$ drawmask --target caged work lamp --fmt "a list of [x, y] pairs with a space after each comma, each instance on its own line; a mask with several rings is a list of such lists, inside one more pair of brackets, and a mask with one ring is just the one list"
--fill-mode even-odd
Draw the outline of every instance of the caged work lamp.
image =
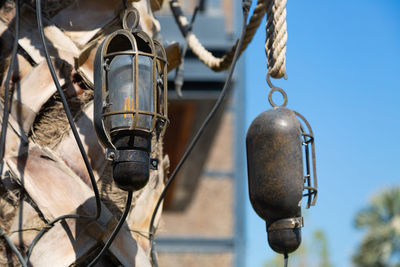
[[[132, 8], [125, 13], [123, 19], [124, 28], [116, 31], [106, 37], [98, 49], [95, 57], [94, 84], [95, 93], [94, 100], [94, 123], [96, 132], [101, 142], [106, 148], [106, 158], [112, 162], [114, 180], [121, 189], [131, 191], [140, 189], [146, 185], [149, 178], [150, 168], [157, 168], [157, 161], [150, 158], [152, 136], [163, 136], [169, 122], [167, 116], [167, 63], [165, 50], [159, 42], [150, 38], [146, 33], [137, 29], [138, 19], [138, 11]], [[131, 22], [132, 26], [128, 30], [127, 21]]]

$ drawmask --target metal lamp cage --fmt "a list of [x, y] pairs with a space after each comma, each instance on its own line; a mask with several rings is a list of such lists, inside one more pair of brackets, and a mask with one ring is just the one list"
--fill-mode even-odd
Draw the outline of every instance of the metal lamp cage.
[[[308, 134], [305, 130], [303, 126], [300, 127], [301, 134], [303, 138], [304, 153], [305, 159], [305, 165], [304, 188], [307, 192], [302, 195], [307, 198], [307, 209], [316, 204], [317, 198], [318, 188], [316, 166], [315, 148], [314, 137], [313, 132], [310, 125], [304, 116], [295, 111], [294, 111], [297, 116], [302, 120], [308, 130]], [[309, 158], [311, 153], [311, 159]]]
[[[307, 197], [307, 203], [306, 207], [309, 208], [312, 206], [315, 206], [317, 200], [318, 190], [315, 149], [314, 136], [311, 126], [304, 116], [297, 112], [293, 111], [299, 119], [300, 125], [300, 133], [303, 139], [302, 145], [304, 146], [305, 166], [304, 185], [303, 190], [307, 191], [303, 195], [303, 197]], [[286, 107], [288, 101], [287, 96], [284, 90], [278, 87], [274, 86], [271, 82], [269, 73], [267, 75], [267, 82], [271, 89], [270, 90], [268, 96], [268, 101], [274, 108], [279, 107]], [[272, 94], [275, 92], [280, 92], [283, 98], [283, 104], [279, 105], [275, 104], [272, 98]], [[301, 122], [303, 122], [306, 127], [303, 126]], [[311, 153], [311, 159], [309, 158]]]
[[[127, 130], [163, 136], [169, 121], [167, 115], [167, 64], [166, 53], [160, 42], [151, 39], [145, 32], [138, 30], [130, 31], [126, 29], [120, 29], [109, 35], [103, 42], [97, 52], [95, 60], [95, 103], [94, 122], [99, 138], [106, 147], [115, 148], [111, 140], [111, 136], [119, 131]], [[122, 76], [121, 66], [130, 69], [130, 77]], [[147, 100], [145, 109], [140, 102], [144, 95], [151, 98]], [[143, 66], [151, 70], [151, 76], [148, 71], [143, 72]], [[118, 65], [120, 60], [125, 60], [125, 65]], [[147, 66], [142, 62], [148, 62]], [[118, 97], [112, 96], [118, 93]]]

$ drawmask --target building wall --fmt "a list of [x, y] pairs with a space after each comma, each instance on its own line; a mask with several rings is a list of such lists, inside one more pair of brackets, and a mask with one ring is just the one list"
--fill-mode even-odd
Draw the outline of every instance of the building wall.
[[[193, 192], [193, 198], [185, 210], [177, 212], [164, 210], [158, 231], [155, 248], [159, 256], [159, 266], [190, 267], [203, 266], [234, 267], [243, 267], [245, 250], [244, 237], [244, 211], [243, 201], [245, 189], [243, 175], [244, 164], [243, 160], [244, 136], [242, 126], [243, 98], [242, 93], [244, 81], [243, 68], [243, 63], [238, 62], [234, 78], [232, 98], [227, 104], [220, 124], [208, 155], [203, 155], [207, 160], [197, 187]], [[207, 0], [205, 4], [205, 10], [199, 13], [193, 28], [194, 32], [202, 43], [215, 54], [220, 56], [226, 51], [230, 50], [234, 42], [233, 33], [240, 23], [234, 20], [240, 13], [236, 14], [240, 8], [240, 3], [234, 0]], [[183, 93], [184, 97], [182, 101], [190, 94], [201, 99], [206, 95], [215, 94], [211, 99], [216, 99], [222, 87], [226, 77], [226, 72], [215, 73], [203, 65], [192, 53], [188, 52], [185, 58], [185, 65]], [[178, 41], [182, 46], [184, 41], [175, 23], [167, 11], [165, 6], [159, 18], [162, 28], [162, 36], [164, 41]], [[196, 1], [185, 1], [183, 9], [189, 18], [194, 8]], [[174, 92], [173, 83], [174, 73], [169, 73], [169, 92]]]
[[[157, 232], [159, 238], [171, 238], [185, 240], [181, 244], [175, 247], [166, 245], [159, 254], [159, 260], [160, 266], [173, 266], [177, 267], [182, 266], [215, 266], [224, 267], [233, 266], [233, 243], [232, 239], [234, 235], [234, 183], [233, 179], [234, 157], [233, 142], [234, 134], [234, 118], [232, 110], [229, 110], [224, 113], [221, 124], [217, 132], [199, 184], [194, 197], [191, 203], [185, 211], [181, 212], [164, 212], [161, 223]], [[207, 251], [206, 245], [196, 246], [196, 239], [210, 239], [209, 243], [215, 241], [215, 251]], [[180, 249], [180, 253], [175, 253]]]

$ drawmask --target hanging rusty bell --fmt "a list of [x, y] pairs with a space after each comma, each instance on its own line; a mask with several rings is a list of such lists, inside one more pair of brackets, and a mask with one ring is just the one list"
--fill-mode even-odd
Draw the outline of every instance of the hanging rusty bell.
[[[303, 222], [301, 215], [301, 203], [303, 196], [303, 190], [308, 190], [308, 203], [312, 205], [315, 204], [316, 186], [314, 149], [313, 146], [314, 186], [310, 186], [310, 165], [309, 161], [308, 144], [313, 142], [312, 132], [307, 121], [298, 113], [285, 107], [287, 99], [285, 94], [285, 103], [281, 106], [274, 105], [270, 98], [273, 108], [262, 113], [255, 118], [248, 130], [246, 138], [249, 193], [251, 204], [258, 215], [265, 221], [268, 234], [268, 241], [271, 248], [278, 253], [287, 254], [296, 250], [301, 242], [301, 229]], [[302, 118], [312, 134], [306, 134], [297, 116]], [[303, 158], [303, 152], [306, 157], [306, 175], [304, 175]], [[312, 204], [311, 203], [311, 196], [315, 196]]]

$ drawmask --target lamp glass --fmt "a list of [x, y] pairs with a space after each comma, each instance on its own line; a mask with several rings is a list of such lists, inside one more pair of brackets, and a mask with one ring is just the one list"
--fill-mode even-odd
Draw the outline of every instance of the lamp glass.
[[[135, 68], [135, 66], [132, 62], [133, 56], [131, 55], [118, 55], [112, 59], [107, 77], [109, 92], [109, 97], [110, 111], [113, 112], [121, 111], [125, 111], [133, 109], [134, 96], [133, 91], [133, 74], [132, 67]], [[108, 117], [111, 121], [111, 131], [116, 130], [123, 128], [130, 127], [133, 122], [133, 116], [129, 114], [118, 114]]]
[[[137, 88], [139, 96], [139, 105], [138, 110], [148, 111], [153, 112], [153, 72], [152, 59], [149, 57], [140, 55], [138, 56], [139, 74], [139, 88]], [[152, 117], [148, 115], [144, 114], [138, 114], [138, 122], [137, 127], [139, 128], [150, 129]]]
[[[127, 129], [132, 129], [149, 131], [151, 127], [151, 115], [143, 114], [138, 114], [128, 113], [137, 110], [148, 112], [153, 112], [153, 87], [152, 60], [150, 57], [139, 55], [117, 55], [112, 60], [109, 66], [109, 70], [107, 74], [107, 80], [109, 92], [109, 96], [110, 112], [128, 112], [123, 114], [117, 114], [107, 117], [111, 121], [105, 124], [110, 125], [111, 132]], [[138, 76], [137, 74], [135, 58], [138, 57]], [[134, 116], [138, 116], [137, 121], [135, 126], [135, 121]], [[135, 82], [138, 77], [139, 81]]]

